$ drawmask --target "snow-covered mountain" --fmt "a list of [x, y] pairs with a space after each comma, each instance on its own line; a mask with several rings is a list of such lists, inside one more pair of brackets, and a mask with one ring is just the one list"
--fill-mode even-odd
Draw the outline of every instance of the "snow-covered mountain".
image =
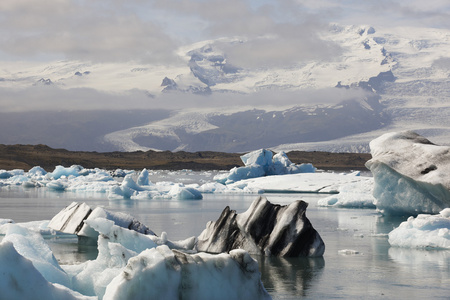
[[[179, 62], [172, 65], [114, 64], [97, 64], [75, 61], [61, 61], [49, 65], [22, 63], [4, 63], [0, 71], [0, 89], [13, 99], [30, 97], [29, 110], [44, 110], [38, 105], [53, 104], [53, 110], [75, 110], [67, 103], [80, 101], [86, 106], [83, 110], [96, 109], [97, 113], [72, 128], [68, 125], [58, 132], [58, 123], [53, 125], [54, 141], [45, 142], [51, 146], [68, 148], [72, 150], [89, 150], [89, 141], [93, 142], [91, 150], [122, 150], [127, 151], [153, 149], [198, 151], [209, 150], [240, 152], [264, 147], [279, 150], [366, 151], [369, 140], [387, 131], [414, 130], [441, 144], [450, 144], [450, 52], [450, 30], [410, 28], [375, 29], [369, 26], [342, 26], [333, 24], [321, 35], [322, 39], [336, 46], [336, 56], [326, 60], [304, 60], [285, 66], [242, 67], [228, 62], [227, 49], [246, 44], [246, 38], [226, 38], [201, 42], [180, 48], [178, 52]], [[87, 130], [109, 109], [128, 109], [128, 114], [114, 115], [116, 126], [101, 126], [96, 135], [84, 140], [79, 135], [80, 131]], [[78, 139], [83, 140], [82, 149], [57, 143], [58, 136], [64, 135], [69, 140], [76, 130]], [[7, 143], [27, 143], [27, 136], [36, 135], [30, 125], [27, 131], [17, 135], [19, 139], [12, 139], [13, 132], [9, 132]], [[150, 113], [147, 121], [143, 112], [165, 109], [159, 118]], [[25, 125], [27, 120], [15, 121], [8, 118], [9, 126]], [[15, 106], [3, 100], [2, 111]], [[0, 143], [5, 143], [5, 136], [0, 135]], [[61, 102], [53, 102], [48, 99], [57, 98]]]

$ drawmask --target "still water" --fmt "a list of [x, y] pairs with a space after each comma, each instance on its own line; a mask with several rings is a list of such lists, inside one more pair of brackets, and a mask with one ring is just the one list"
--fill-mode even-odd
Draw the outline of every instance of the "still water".
[[[280, 204], [287, 204], [299, 198], [309, 203], [307, 216], [326, 244], [325, 255], [320, 258], [295, 258], [255, 257], [259, 263], [264, 286], [274, 299], [450, 299], [450, 251], [434, 251], [394, 248], [389, 246], [387, 234], [405, 219], [384, 217], [372, 209], [353, 209], [321, 208], [316, 205], [317, 200], [327, 195], [309, 194], [265, 194], [269, 201]], [[73, 201], [86, 202], [92, 207], [102, 206], [109, 210], [126, 212], [140, 220], [158, 234], [166, 231], [170, 240], [179, 240], [199, 235], [208, 221], [217, 219], [225, 206], [229, 206], [239, 213], [245, 211], [257, 195], [227, 195], [205, 194], [203, 200], [182, 201], [178, 200], [108, 200], [106, 195], [98, 194], [85, 198], [75, 194], [51, 192], [44, 189], [21, 189], [1, 188], [0, 193], [0, 218], [14, 219], [15, 223], [39, 220], [49, 220], [58, 212]], [[72, 264], [96, 258], [96, 247], [78, 246], [76, 238], [47, 239], [55, 255], [61, 264]]]

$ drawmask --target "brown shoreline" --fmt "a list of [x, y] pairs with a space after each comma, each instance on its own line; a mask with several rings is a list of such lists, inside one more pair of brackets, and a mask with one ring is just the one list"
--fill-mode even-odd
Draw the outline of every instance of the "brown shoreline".
[[[155, 169], [179, 170], [183, 169], [200, 170], [228, 170], [236, 166], [244, 166], [240, 158], [243, 153], [230, 153], [206, 151], [196, 152], [176, 152], [164, 151], [160, 152], [150, 151], [144, 152], [140, 151], [134, 152], [107, 152], [103, 153], [80, 151], [70, 151], [63, 149], [54, 149], [44, 145], [0, 145], [0, 169], [10, 170], [15, 169], [22, 169], [26, 171], [35, 166], [39, 166], [50, 172], [59, 164], [67, 167], [73, 165], [80, 165], [86, 168], [98, 168], [110, 170], [114, 170], [118, 168], [125, 169], [139, 170], [144, 168]], [[310, 152], [300, 151], [294, 151], [286, 153], [293, 163], [312, 163], [316, 168], [326, 170], [367, 170], [363, 164], [372, 157], [367, 153], [334, 153], [314, 151]]]

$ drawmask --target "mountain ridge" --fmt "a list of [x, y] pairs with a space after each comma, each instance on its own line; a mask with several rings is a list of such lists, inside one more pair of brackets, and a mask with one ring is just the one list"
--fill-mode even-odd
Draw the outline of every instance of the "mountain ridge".
[[[63, 61], [46, 65], [6, 64], [0, 72], [0, 88], [4, 95], [0, 108], [5, 113], [16, 110], [34, 111], [43, 109], [73, 112], [74, 119], [81, 115], [75, 109], [97, 111], [100, 120], [112, 115], [104, 110], [166, 110], [162, 117], [137, 118], [133, 115], [114, 116], [123, 126], [111, 126], [94, 136], [88, 133], [91, 120], [58, 131], [59, 122], [55, 122], [54, 134], [42, 142], [54, 147], [65, 147], [74, 150], [85, 150], [91, 142], [90, 150], [131, 151], [152, 149], [178, 151], [220, 150], [233, 152], [267, 148], [285, 150], [311, 150], [353, 152], [367, 152], [370, 140], [388, 131], [413, 130], [443, 144], [450, 144], [450, 122], [447, 117], [450, 113], [450, 58], [447, 50], [450, 45], [450, 30], [423, 28], [399, 28], [379, 29], [368, 26], [344, 26], [332, 24], [322, 34], [322, 39], [340, 47], [335, 57], [320, 61], [302, 60], [287, 66], [266, 66], [246, 67], [233, 64], [227, 55], [227, 49], [237, 44], [245, 46], [247, 39], [237, 37], [205, 41], [182, 47], [178, 51], [179, 61], [172, 65], [149, 65], [134, 63], [115, 64], [111, 63], [95, 64], [78, 61]], [[32, 121], [22, 117], [23, 124], [16, 120], [0, 121], [1, 128], [12, 126], [18, 130], [0, 138], [0, 143], [27, 143], [39, 130], [38, 126], [27, 126], [28, 131], [20, 129]], [[293, 109], [303, 110], [304, 114], [297, 112], [297, 120], [280, 118], [290, 114]], [[252, 109], [261, 110], [266, 114], [264, 125]], [[280, 122], [269, 122], [268, 115], [274, 115]], [[60, 142], [62, 136], [67, 144]]]

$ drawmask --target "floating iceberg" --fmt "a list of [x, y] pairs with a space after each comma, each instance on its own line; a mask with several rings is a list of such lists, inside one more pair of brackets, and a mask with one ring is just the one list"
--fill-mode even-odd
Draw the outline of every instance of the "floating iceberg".
[[67, 209], [62, 211], [54, 221], [58, 224], [64, 223], [60, 228], [83, 231], [83, 227], [75, 219], [86, 219], [82, 223], [97, 232], [98, 255], [96, 259], [77, 264], [60, 266], [42, 236], [16, 224], [11, 224], [12, 220], [2, 220], [1, 228], [5, 235], [0, 245], [0, 299], [181, 299], [271, 299], [262, 284], [257, 262], [244, 250], [239, 249], [216, 255], [204, 253], [194, 253], [195, 237], [176, 242], [169, 241], [165, 232], [159, 237], [152, 235], [146, 235], [122, 226], [127, 224], [130, 218], [116, 213], [111, 216], [105, 215], [105, 211], [95, 209], [89, 214], [90, 208], [83, 204], [72, 204]]
[[241, 159], [245, 166], [243, 167], [236, 167], [230, 170], [228, 174], [217, 175], [214, 179], [218, 182], [225, 184], [229, 184], [235, 182], [245, 179], [254, 178], [270, 175], [277, 175], [303, 173], [311, 173], [315, 172], [315, 168], [310, 163], [297, 165], [292, 163], [284, 152], [282, 151], [273, 156], [273, 154], [270, 150], [260, 149], [241, 156]]
[[306, 202], [299, 200], [285, 206], [271, 204], [265, 197], [259, 197], [253, 201], [250, 207], [246, 212], [238, 214], [227, 206], [217, 221], [208, 223], [206, 228], [198, 238], [197, 246], [197, 250], [206, 252], [217, 253], [227, 252], [233, 249], [244, 249], [252, 254], [294, 257], [299, 256], [322, 256], [325, 250], [325, 246], [318, 232], [315, 230], [306, 216], [306, 208], [308, 205]]
[[164, 182], [160, 182], [156, 184], [151, 183], [148, 178], [148, 171], [144, 168], [139, 175], [137, 184], [133, 179], [131, 175], [126, 175], [123, 180], [120, 186], [118, 185], [112, 186], [109, 191], [108, 198], [113, 199], [130, 199], [145, 200], [157, 198], [162, 198], [184, 200], [201, 200], [203, 197], [200, 191], [197, 190], [198, 185], [192, 186], [186, 186], [180, 183]]
[[56, 166], [54, 171], [50, 173], [47, 173], [47, 175], [54, 179], [58, 179], [64, 176], [65, 177], [74, 176], [76, 177], [80, 175], [80, 171], [84, 168], [78, 165], [71, 165], [73, 166], [67, 168], [60, 165], [58, 166]]
[[450, 249], [450, 208], [442, 210], [438, 215], [420, 214], [415, 218], [410, 217], [398, 227], [389, 233], [389, 243], [393, 246], [412, 248], [427, 248]]
[[318, 200], [317, 205], [320, 206], [343, 207], [348, 208], [375, 208], [374, 203], [375, 199], [372, 194], [373, 192], [373, 178], [369, 177], [365, 177], [360, 181], [352, 182], [341, 185], [338, 189], [339, 193], [331, 195], [322, 199]]
[[87, 204], [83, 203], [72, 202], [71, 204], [62, 210], [50, 220], [48, 227], [54, 230], [70, 234], [75, 234], [81, 237], [91, 238], [96, 240], [98, 235], [98, 230], [94, 230], [90, 225], [89, 221], [97, 218], [101, 218], [112, 221], [115, 225], [141, 233], [155, 235], [149, 228], [131, 216], [127, 214], [119, 212], [111, 212], [100, 207], [98, 207], [92, 210]]
[[0, 242], [0, 291], [1, 289], [0, 299], [41, 299], [56, 300], [60, 299], [77, 300], [89, 300], [99, 299], [96, 297], [90, 297], [82, 295], [72, 290], [65, 286], [47, 281], [40, 272], [36, 269], [31, 260], [19, 254], [12, 243], [7, 241]]
[[61, 268], [53, 255], [50, 248], [46, 243], [41, 235], [16, 224], [7, 224], [3, 227], [6, 227], [5, 233], [5, 237], [3, 238], [2, 243], [6, 243], [9, 242], [13, 244], [17, 252], [31, 261], [33, 265], [42, 275], [49, 282], [61, 284], [70, 288], [71, 287], [69, 279], [66, 273]]
[[371, 153], [373, 158], [365, 164], [374, 175], [374, 189], [373, 194], [376, 199], [375, 206], [385, 214], [399, 214], [416, 215], [420, 213], [438, 213], [443, 209], [450, 206], [450, 147], [435, 145], [425, 138], [411, 131], [396, 133], [388, 133], [370, 142]]
[[281, 175], [269, 176], [264, 177], [247, 179], [227, 185], [226, 188], [233, 190], [245, 190], [249, 192], [260, 193], [264, 192], [269, 193], [282, 193], [286, 192], [290, 193], [294, 192], [299, 193], [325, 193], [330, 194], [339, 193], [340, 187], [346, 184], [355, 183], [368, 180], [366, 179], [368, 178], [359, 176], [359, 172], [356, 172], [347, 174], [329, 173], [305, 173]]
[[272, 299], [261, 284], [258, 263], [244, 250], [233, 250], [228, 254], [213, 255], [204, 253], [188, 254], [174, 250], [170, 250], [167, 246], [158, 246], [160, 247], [145, 250], [129, 260], [127, 265], [119, 275], [115, 277], [107, 287], [103, 299], [107, 300], [120, 299], [222, 299]]

